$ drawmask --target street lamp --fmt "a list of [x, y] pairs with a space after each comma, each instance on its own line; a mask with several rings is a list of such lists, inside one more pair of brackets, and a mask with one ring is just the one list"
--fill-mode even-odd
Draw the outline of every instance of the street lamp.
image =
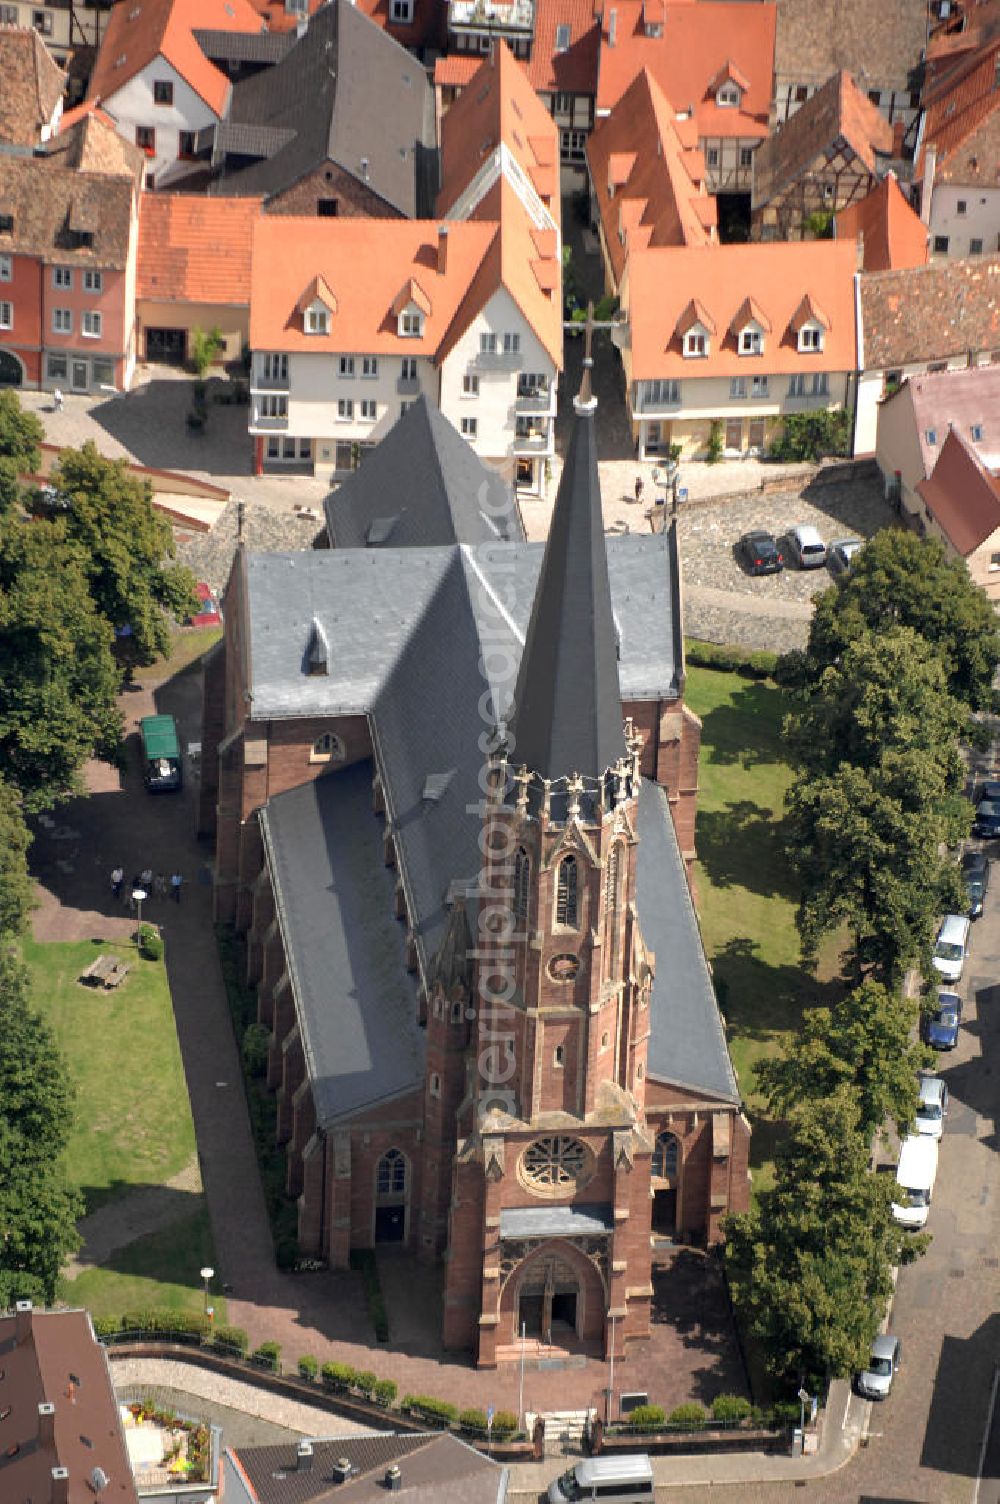
[[140, 885], [133, 888], [131, 896], [137, 907], [137, 943], [141, 945], [142, 934], [141, 929], [141, 911], [142, 903], [148, 896], [147, 892]]
[[200, 1275], [203, 1281], [204, 1291], [204, 1311], [207, 1317], [209, 1309], [208, 1303], [209, 1291], [209, 1282], [214, 1276], [215, 1270], [209, 1266], [201, 1267]]
[[609, 1382], [607, 1394], [607, 1424], [611, 1425], [612, 1415], [614, 1380], [615, 1336], [615, 1313], [610, 1309], [607, 1314], [611, 1327], [611, 1341]]
[[800, 1401], [800, 1433], [804, 1440], [805, 1416], [805, 1405], [812, 1399], [809, 1393], [804, 1386], [799, 1389], [797, 1396]]

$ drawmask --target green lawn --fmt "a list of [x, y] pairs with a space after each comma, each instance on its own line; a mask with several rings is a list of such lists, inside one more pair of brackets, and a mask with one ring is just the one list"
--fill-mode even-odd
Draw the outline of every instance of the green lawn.
[[[53, 1028], [77, 1088], [77, 1125], [66, 1154], [70, 1178], [84, 1193], [88, 1212], [135, 1186], [160, 1184], [187, 1166], [195, 1152], [195, 1137], [164, 964], [141, 959], [131, 945], [94, 941], [42, 944], [26, 937], [22, 951], [31, 973], [34, 1003]], [[88, 963], [101, 953], [117, 954], [131, 961], [131, 973], [116, 991], [109, 992], [84, 986], [77, 980]]]
[[[58, 1298], [69, 1305], [86, 1307], [94, 1317], [117, 1316], [127, 1311], [154, 1308], [200, 1312], [205, 1298], [199, 1272], [204, 1265], [214, 1266], [214, 1250], [205, 1196], [190, 1197], [198, 1209], [165, 1229], [134, 1241], [114, 1254], [106, 1265], [85, 1270], [76, 1279], [60, 1281]], [[217, 1324], [226, 1322], [226, 1302], [215, 1292], [210, 1296]]]
[[772, 684], [753, 681], [732, 673], [690, 668], [685, 700], [703, 721], [696, 837], [698, 860], [695, 877], [699, 915], [742, 1091], [751, 1110], [754, 1132], [751, 1160], [757, 1190], [767, 1183], [777, 1127], [759, 1116], [753, 1068], [759, 1058], [775, 1053], [783, 1036], [798, 1025], [803, 1007], [828, 1001], [839, 950], [834, 943], [821, 957], [817, 978], [803, 968], [795, 917], [797, 890], [783, 848], [784, 799], [792, 775], [781, 742], [781, 723], [787, 707], [783, 693]]

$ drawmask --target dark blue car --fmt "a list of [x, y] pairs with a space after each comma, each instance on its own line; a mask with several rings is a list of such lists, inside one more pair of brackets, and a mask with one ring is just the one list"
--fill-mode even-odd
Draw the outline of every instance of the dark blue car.
[[957, 1046], [962, 1010], [962, 1001], [958, 994], [950, 991], [939, 991], [936, 1004], [922, 1015], [923, 1033], [924, 1041], [933, 1048], [940, 1050], [952, 1050]]
[[973, 826], [973, 833], [977, 836], [983, 838], [993, 838], [1000, 837], [1000, 802], [984, 800], [977, 805]]

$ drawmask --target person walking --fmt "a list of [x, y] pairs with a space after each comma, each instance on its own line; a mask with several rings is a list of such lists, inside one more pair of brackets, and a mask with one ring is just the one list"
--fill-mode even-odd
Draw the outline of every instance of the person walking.
[[167, 892], [166, 876], [163, 873], [157, 872], [154, 878], [154, 891], [157, 898], [165, 899]]
[[111, 884], [113, 896], [116, 901], [120, 902], [124, 883], [124, 870], [119, 864], [111, 871]]
[[54, 410], [58, 413], [63, 412], [64, 398], [62, 391], [57, 386], [53, 393], [53, 402]]
[[183, 875], [176, 871], [172, 874], [170, 882], [172, 894], [175, 902], [179, 904], [181, 900], [181, 889], [183, 881]]
[[634, 492], [635, 496], [635, 501], [637, 504], [641, 502], [644, 488], [644, 483], [641, 476], [636, 477]]

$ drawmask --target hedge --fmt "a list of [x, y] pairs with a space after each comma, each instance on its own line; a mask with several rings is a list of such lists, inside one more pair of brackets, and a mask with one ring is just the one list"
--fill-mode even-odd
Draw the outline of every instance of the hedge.
[[210, 1333], [213, 1325], [205, 1314], [177, 1310], [148, 1308], [124, 1312], [117, 1328], [123, 1331], [139, 1331], [155, 1333], [175, 1333], [194, 1334], [204, 1337]]
[[299, 1376], [310, 1382], [315, 1382], [319, 1373], [319, 1362], [313, 1355], [304, 1355], [299, 1357], [297, 1365]]
[[443, 1428], [454, 1425], [458, 1417], [458, 1409], [456, 1405], [433, 1397], [408, 1395], [402, 1399], [402, 1408], [433, 1424]]
[[721, 1422], [733, 1422], [745, 1420], [751, 1416], [752, 1408], [750, 1401], [744, 1397], [730, 1394], [721, 1394], [714, 1399], [711, 1406], [711, 1413], [713, 1420]]
[[637, 1407], [629, 1413], [625, 1420], [630, 1429], [638, 1431], [656, 1431], [662, 1429], [665, 1422], [665, 1411], [660, 1405], [646, 1404]]
[[250, 1355], [250, 1360], [260, 1366], [274, 1372], [281, 1372], [281, 1345], [273, 1341], [264, 1341]]
[[392, 1380], [386, 1379], [377, 1381], [373, 1387], [372, 1397], [376, 1403], [387, 1409], [391, 1408], [397, 1398], [398, 1388], [396, 1382]]
[[669, 1415], [666, 1422], [670, 1425], [691, 1430], [699, 1430], [704, 1429], [707, 1419], [706, 1409], [698, 1402], [689, 1402], [676, 1407]]
[[739, 673], [745, 677], [753, 679], [771, 679], [776, 672], [778, 657], [776, 653], [765, 650], [750, 651], [736, 646], [716, 644], [695, 639], [685, 639], [685, 658], [687, 665]]
[[322, 1365], [321, 1374], [324, 1387], [334, 1391], [346, 1391], [354, 1384], [357, 1370], [347, 1364], [335, 1362], [327, 1362]]
[[214, 1347], [237, 1349], [240, 1356], [245, 1356], [249, 1347], [249, 1338], [245, 1329], [224, 1324], [216, 1326], [212, 1334]]

